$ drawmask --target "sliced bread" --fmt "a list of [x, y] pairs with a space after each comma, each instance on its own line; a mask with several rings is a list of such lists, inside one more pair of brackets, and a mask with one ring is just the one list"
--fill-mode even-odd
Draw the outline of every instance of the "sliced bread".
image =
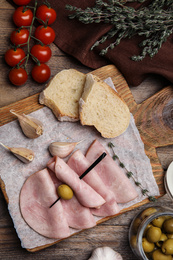
[[79, 102], [80, 116], [80, 120], [82, 125], [89, 125], [93, 126], [100, 132], [103, 137], [108, 138], [113, 138], [123, 133], [127, 128], [129, 124], [130, 120], [130, 112], [128, 107], [118, 94], [108, 85], [97, 77], [91, 74], [87, 74], [85, 84], [84, 91], [81, 98]]
[[82, 94], [85, 82], [86, 76], [86, 75], [74, 69], [70, 69], [68, 70], [63, 70], [54, 76], [53, 78], [48, 84], [45, 90], [42, 91], [39, 97], [39, 101], [40, 103], [45, 105], [50, 108], [58, 119], [58, 120], [63, 121], [78, 121], [79, 119], [79, 100]]

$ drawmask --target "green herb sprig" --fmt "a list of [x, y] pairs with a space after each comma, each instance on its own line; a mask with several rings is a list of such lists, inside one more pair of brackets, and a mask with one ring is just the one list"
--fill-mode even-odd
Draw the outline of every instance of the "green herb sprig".
[[100, 23], [111, 24], [112, 28], [104, 35], [99, 40], [95, 42], [91, 49], [92, 50], [97, 46], [103, 43], [111, 37], [114, 41], [105, 48], [101, 50], [100, 55], [104, 55], [110, 50], [120, 43], [122, 39], [130, 38], [136, 35], [140, 36], [144, 38], [139, 45], [143, 49], [139, 55], [135, 55], [130, 58], [134, 61], [140, 61], [144, 59], [148, 54], [151, 58], [157, 54], [160, 49], [162, 45], [173, 32], [173, 0], [153, 0], [148, 6], [135, 9], [124, 4], [131, 2], [144, 2], [147, 0], [107, 0], [109, 1], [95, 0], [95, 6], [84, 9], [78, 8], [71, 5], [66, 5], [66, 9], [72, 12], [69, 16], [70, 20], [76, 18], [81, 22], [85, 24], [96, 23]]
[[[147, 189], [143, 188], [141, 183], [135, 180], [133, 173], [130, 171], [128, 171], [124, 164], [124, 163], [121, 162], [119, 158], [115, 153], [114, 149], [113, 148], [115, 147], [113, 143], [111, 142], [108, 143], [108, 147], [109, 147], [112, 149], [113, 153], [113, 160], [118, 160], [119, 164], [120, 167], [124, 169], [125, 169], [126, 173], [126, 174], [129, 179], [132, 178], [136, 186], [140, 187], [141, 191], [143, 195], [148, 195], [149, 191]], [[156, 200], [156, 198], [152, 196], [148, 196], [149, 201], [155, 202]]]

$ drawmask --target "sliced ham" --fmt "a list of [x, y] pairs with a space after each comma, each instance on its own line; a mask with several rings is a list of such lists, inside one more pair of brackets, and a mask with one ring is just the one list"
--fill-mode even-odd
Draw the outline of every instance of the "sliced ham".
[[42, 235], [51, 238], [61, 239], [70, 236], [70, 231], [69, 226], [64, 213], [63, 207], [60, 200], [51, 208], [48, 207], [58, 198], [55, 186], [51, 178], [47, 169], [44, 169], [33, 174], [27, 179], [23, 186], [21, 190], [20, 197], [20, 207], [21, 213], [24, 219], [29, 226], [37, 232]]
[[105, 200], [93, 189], [84, 181], [79, 179], [79, 177], [76, 172], [71, 169], [63, 160], [57, 156], [55, 156], [47, 163], [48, 168], [55, 172], [57, 178], [64, 183], [70, 186], [74, 192], [78, 200], [84, 207], [93, 208], [97, 208], [104, 204]]
[[64, 210], [67, 221], [70, 227], [74, 228], [75, 229], [87, 229], [95, 226], [96, 224], [96, 223], [95, 219], [90, 210], [90, 209], [83, 206], [79, 203], [75, 195], [74, 195], [72, 199], [70, 200], [61, 200], [62, 205]]
[[[71, 228], [78, 229], [85, 229], [90, 228], [96, 225], [96, 222], [93, 215], [91, 213], [90, 209], [83, 206], [77, 200], [75, 195], [73, 195], [72, 199], [69, 200], [65, 200], [61, 199], [61, 202], [68, 224]], [[62, 184], [56, 177], [54, 173], [50, 169], [49, 171], [50, 175], [53, 181], [56, 188], [61, 184]], [[59, 202], [60, 201], [56, 202], [59, 203]]]
[[[116, 202], [114, 193], [106, 187], [102, 180], [96, 171], [93, 169], [82, 179], [89, 185], [105, 199], [106, 203], [103, 205], [98, 209], [92, 209], [91, 212], [95, 215], [104, 217], [113, 215], [117, 214], [120, 210], [119, 211], [119, 207]], [[76, 150], [69, 159], [67, 163], [70, 167], [71, 168], [80, 176], [91, 164], [82, 153], [80, 150]], [[106, 158], [102, 159], [105, 160], [105, 159]]]
[[106, 150], [98, 140], [95, 140], [89, 148], [87, 152], [86, 157], [90, 163], [93, 163], [103, 152], [107, 152], [107, 156], [95, 167], [95, 169], [99, 175], [102, 180], [108, 188], [110, 191], [114, 192], [117, 203], [126, 203], [134, 199], [138, 196], [138, 194], [136, 190], [128, 178], [124, 173], [122, 169], [119, 167]]

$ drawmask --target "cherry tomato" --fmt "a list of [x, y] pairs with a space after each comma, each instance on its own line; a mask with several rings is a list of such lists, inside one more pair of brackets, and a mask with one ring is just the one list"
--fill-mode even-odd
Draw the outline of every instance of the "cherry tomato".
[[12, 43], [16, 45], [16, 46], [21, 44], [22, 45], [26, 45], [28, 40], [29, 35], [29, 31], [26, 29], [18, 29], [14, 31], [11, 34], [10, 38]]
[[35, 57], [42, 63], [46, 63], [51, 57], [52, 53], [50, 48], [46, 45], [43, 45], [38, 44], [34, 45], [31, 49], [31, 54]]
[[50, 77], [51, 73], [49, 66], [43, 63], [40, 63], [42, 64], [36, 65], [34, 66], [31, 73], [34, 80], [39, 83], [43, 83], [47, 81]]
[[26, 70], [20, 67], [18, 68], [14, 68], [10, 71], [9, 75], [9, 79], [11, 82], [13, 84], [17, 86], [20, 86], [24, 84], [27, 80], [28, 76]]
[[19, 48], [15, 49], [10, 49], [6, 51], [5, 56], [5, 60], [8, 65], [12, 67], [16, 66], [22, 59], [23, 61], [19, 64], [23, 64], [25, 56], [25, 51], [24, 53], [23, 49]]
[[35, 31], [35, 37], [40, 40], [43, 44], [48, 45], [52, 43], [55, 39], [55, 32], [51, 27], [47, 26], [45, 26], [41, 25], [37, 27]]
[[33, 17], [33, 13], [32, 13], [31, 9], [29, 9], [23, 6], [19, 6], [21, 7], [18, 7], [15, 11], [13, 15], [13, 20], [15, 24], [17, 27], [26, 26], [30, 26], [32, 22]]
[[[43, 21], [49, 25], [53, 23], [56, 19], [56, 11], [52, 8], [51, 7], [46, 5], [46, 4], [42, 5], [37, 8], [36, 14], [36, 18], [37, 17], [39, 22], [42, 23], [42, 21]], [[39, 20], [40, 19], [42, 20]]]
[[13, 0], [14, 3], [18, 5], [26, 5], [32, 0]]

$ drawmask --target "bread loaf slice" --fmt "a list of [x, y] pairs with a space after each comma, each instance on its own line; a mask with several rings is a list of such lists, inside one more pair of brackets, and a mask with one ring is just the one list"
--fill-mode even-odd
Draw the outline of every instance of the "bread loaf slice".
[[130, 120], [130, 112], [127, 105], [116, 92], [108, 85], [97, 77], [91, 74], [87, 74], [85, 84], [84, 91], [81, 98], [79, 102], [80, 116], [80, 120], [82, 125], [88, 125], [93, 126], [100, 132], [103, 137], [108, 138], [113, 138], [123, 133], [127, 128], [129, 124]]
[[78, 121], [79, 119], [79, 100], [82, 94], [86, 77], [86, 75], [74, 69], [70, 69], [68, 70], [63, 70], [54, 76], [53, 78], [48, 84], [45, 90], [44, 90], [40, 93], [39, 100], [40, 103], [45, 105], [51, 109], [59, 121]]

